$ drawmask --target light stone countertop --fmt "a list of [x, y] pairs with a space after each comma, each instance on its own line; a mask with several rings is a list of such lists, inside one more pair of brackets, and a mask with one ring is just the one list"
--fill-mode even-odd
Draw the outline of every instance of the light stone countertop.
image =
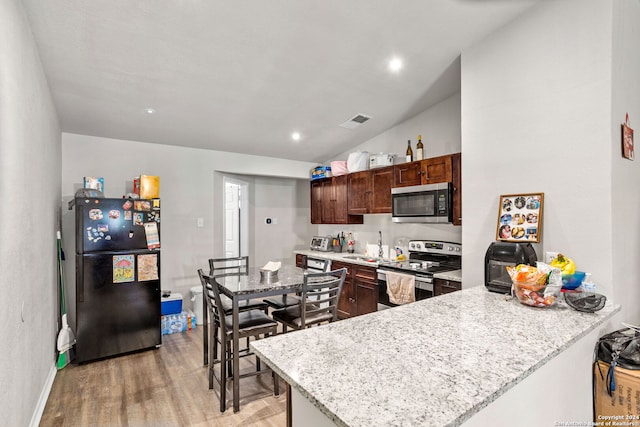
[[533, 308], [521, 304], [515, 299], [487, 291], [483, 285], [425, 300], [321, 326], [255, 341], [251, 345], [261, 359], [337, 425], [355, 427], [390, 426], [458, 426], [620, 310], [620, 305], [608, 305], [597, 313], [579, 313], [562, 303], [550, 308]]
[[[336, 252], [328, 251], [328, 252], [308, 250], [294, 250], [293, 253], [298, 254], [305, 255], [309, 257], [321, 259], [328, 259], [334, 261], [338, 261], [345, 262], [373, 267], [378, 267], [378, 262], [371, 262], [360, 260], [346, 258], [352, 256], [359, 256], [364, 257], [364, 254], [353, 253], [343, 252]], [[389, 261], [388, 259], [383, 261]]]
[[462, 280], [462, 270], [453, 270], [455, 271], [450, 271], [439, 273], [435, 273], [433, 276], [434, 278], [438, 278], [453, 281], [461, 282]]

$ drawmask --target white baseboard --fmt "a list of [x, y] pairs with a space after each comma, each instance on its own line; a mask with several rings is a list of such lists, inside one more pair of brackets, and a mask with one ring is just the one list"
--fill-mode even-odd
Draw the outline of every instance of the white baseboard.
[[46, 381], [42, 390], [32, 417], [29, 427], [38, 427], [48, 399], [55, 377], [57, 372], [56, 363], [54, 362], [51, 367]]

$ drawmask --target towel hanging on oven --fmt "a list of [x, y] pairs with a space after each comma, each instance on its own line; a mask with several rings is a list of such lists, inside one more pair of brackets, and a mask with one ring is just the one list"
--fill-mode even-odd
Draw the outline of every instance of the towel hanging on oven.
[[415, 302], [415, 276], [393, 272], [386, 271], [387, 292], [389, 296], [389, 301], [394, 304], [405, 304]]

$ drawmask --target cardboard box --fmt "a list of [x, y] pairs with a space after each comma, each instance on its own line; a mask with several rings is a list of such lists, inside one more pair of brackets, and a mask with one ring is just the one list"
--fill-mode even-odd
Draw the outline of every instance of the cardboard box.
[[152, 199], [160, 197], [160, 177], [158, 176], [141, 175], [139, 183], [139, 195], [141, 199]]
[[161, 315], [167, 316], [165, 315], [176, 314], [181, 313], [182, 309], [182, 303], [183, 301], [181, 293], [172, 293], [167, 297], [162, 296], [161, 301]]
[[[610, 365], [602, 361], [598, 361], [594, 366], [594, 372], [595, 392], [594, 396], [595, 402], [595, 423], [606, 423], [607, 421], [622, 422], [636, 422], [630, 425], [640, 425], [640, 418], [633, 417], [640, 417], [640, 370], [631, 370], [618, 367], [614, 367], [614, 377], [615, 387], [610, 396], [607, 391], [607, 375]], [[598, 425], [607, 425], [605, 424], [595, 424]]]

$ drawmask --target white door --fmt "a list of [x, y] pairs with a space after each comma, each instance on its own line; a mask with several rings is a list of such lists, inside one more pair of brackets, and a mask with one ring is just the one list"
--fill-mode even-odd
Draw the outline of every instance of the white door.
[[225, 257], [235, 257], [240, 256], [240, 185], [228, 182], [225, 182]]

